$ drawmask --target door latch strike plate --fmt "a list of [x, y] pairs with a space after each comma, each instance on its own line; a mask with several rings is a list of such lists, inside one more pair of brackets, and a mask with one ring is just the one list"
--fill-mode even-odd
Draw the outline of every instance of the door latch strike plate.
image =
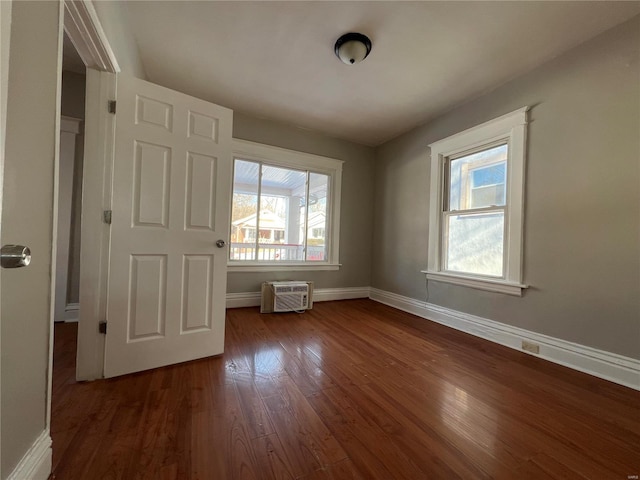
[[104, 334], [108, 333], [107, 332], [107, 323], [106, 321], [103, 321], [99, 322], [99, 333]]
[[112, 222], [112, 210], [104, 210], [103, 213], [103, 219], [104, 223], [109, 224], [109, 226]]

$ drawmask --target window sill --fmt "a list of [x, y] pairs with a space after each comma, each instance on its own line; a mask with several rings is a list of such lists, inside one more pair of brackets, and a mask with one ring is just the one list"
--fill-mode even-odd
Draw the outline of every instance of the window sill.
[[499, 280], [485, 279], [440, 272], [433, 272], [424, 270], [420, 272], [426, 273], [427, 279], [445, 283], [469, 287], [482, 290], [496, 292], [516, 296], [521, 296], [524, 289], [528, 288], [528, 285]]
[[277, 264], [255, 263], [243, 262], [242, 264], [236, 263], [227, 263], [227, 272], [265, 272], [288, 271], [335, 271], [340, 269], [341, 264], [318, 263], [318, 264], [305, 263], [283, 264], [279, 263]]

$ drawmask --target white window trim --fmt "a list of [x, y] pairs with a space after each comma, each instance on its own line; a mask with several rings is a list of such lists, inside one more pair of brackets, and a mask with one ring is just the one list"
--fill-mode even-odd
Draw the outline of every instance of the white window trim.
[[330, 179], [329, 192], [331, 199], [331, 207], [327, 214], [327, 227], [330, 237], [330, 243], [327, 250], [327, 262], [284, 262], [236, 261], [228, 260], [227, 271], [232, 272], [296, 271], [321, 270], [336, 270], [340, 269], [339, 256], [340, 208], [343, 161], [331, 158], [238, 139], [233, 139], [233, 158], [258, 161], [271, 165], [295, 169], [302, 169], [328, 175]]
[[[421, 272], [426, 274], [428, 279], [490, 291], [522, 296], [522, 290], [529, 287], [522, 283], [525, 160], [527, 113], [529, 107], [527, 106], [431, 144], [431, 172], [430, 195], [428, 269]], [[445, 162], [447, 158], [500, 141], [507, 141], [509, 145], [507, 175], [507, 203], [506, 214], [507, 230], [505, 234], [505, 277], [499, 279], [445, 271], [442, 270], [442, 246], [441, 221], [443, 209], [444, 194]]]

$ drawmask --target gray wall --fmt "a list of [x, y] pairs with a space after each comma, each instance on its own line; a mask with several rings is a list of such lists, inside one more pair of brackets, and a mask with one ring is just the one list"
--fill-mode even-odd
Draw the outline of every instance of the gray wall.
[[2, 287], [1, 296], [1, 415], [2, 429], [0, 478], [6, 478], [45, 428], [47, 421], [47, 377], [49, 356], [51, 261], [54, 169], [57, 132], [56, 121], [59, 110], [59, 79], [57, 71], [61, 41], [60, 15], [62, 3], [47, 2], [13, 2], [9, 74], [2, 230], [2, 244], [13, 243], [28, 245], [32, 252], [32, 264], [26, 268], [0, 271]]
[[[5, 2], [0, 2], [0, 168], [4, 168], [5, 158], [5, 143], [8, 83], [9, 60], [10, 52], [11, 28], [12, 3], [9, 0]], [[3, 455], [1, 435], [0, 436], [0, 460]], [[1, 317], [0, 319], [0, 345], [2, 336]], [[2, 419], [0, 410], [0, 433], [2, 429]], [[3, 183], [0, 182], [0, 197], [2, 194]], [[0, 400], [2, 395], [2, 385], [0, 380]], [[3, 478], [2, 471], [2, 467], [0, 464], [0, 478]], [[2, 361], [0, 358], [0, 373], [2, 366]], [[2, 214], [2, 209], [0, 209], [0, 218]]]
[[234, 116], [233, 135], [237, 138], [338, 159], [344, 161], [341, 206], [340, 245], [340, 261], [342, 265], [339, 271], [316, 271], [257, 273], [233, 272], [228, 274], [228, 292], [255, 292], [260, 290], [260, 285], [263, 281], [274, 280], [310, 280], [315, 282], [315, 288], [328, 288], [369, 286], [371, 275], [372, 232], [373, 216], [372, 203], [373, 197], [374, 149], [268, 120], [254, 118], [235, 112]]
[[426, 299], [425, 277], [418, 272], [427, 267], [429, 184], [428, 144], [526, 105], [531, 105], [527, 165], [524, 262], [524, 282], [531, 286], [521, 298], [429, 281], [428, 302], [629, 357], [640, 359], [640, 17], [635, 18], [559, 57], [537, 69], [386, 144], [376, 151], [374, 236], [372, 286], [421, 300]]

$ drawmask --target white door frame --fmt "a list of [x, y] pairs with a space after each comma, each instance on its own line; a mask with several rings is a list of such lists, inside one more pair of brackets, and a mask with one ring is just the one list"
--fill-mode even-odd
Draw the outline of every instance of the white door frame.
[[83, 174], [80, 265], [79, 318], [76, 363], [76, 380], [93, 380], [103, 377], [105, 337], [99, 331], [99, 322], [106, 320], [106, 311], [109, 251], [109, 226], [103, 222], [103, 211], [111, 209], [111, 202], [113, 151], [115, 128], [115, 116], [107, 111], [108, 101], [115, 99], [116, 76], [112, 73], [103, 72], [88, 68], [86, 78], [85, 137]]
[[64, 16], [64, 29], [84, 63], [86, 67], [105, 72], [118, 73], [120, 69], [112, 49], [105, 34], [91, 0], [64, 0], [65, 11]]
[[103, 211], [111, 208], [111, 179], [115, 118], [107, 109], [108, 101], [116, 98], [116, 74], [120, 69], [94, 8], [90, 0], [65, 0], [64, 29], [87, 68], [86, 84], [85, 131], [81, 232], [80, 275], [80, 302], [76, 375], [77, 380], [91, 380], [103, 377], [104, 357], [104, 337], [98, 330], [100, 321], [106, 318], [107, 282], [109, 243], [109, 226], [103, 223]]

